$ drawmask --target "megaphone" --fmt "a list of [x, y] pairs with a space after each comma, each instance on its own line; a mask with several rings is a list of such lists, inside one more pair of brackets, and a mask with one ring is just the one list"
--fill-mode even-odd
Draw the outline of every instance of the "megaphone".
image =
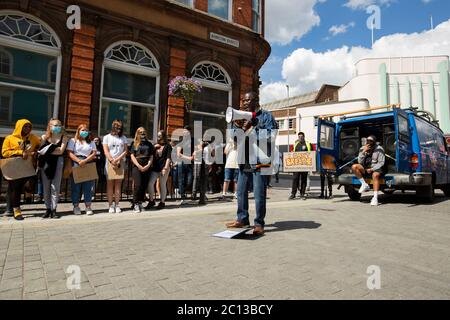
[[228, 107], [226, 111], [226, 122], [229, 123], [236, 120], [241, 120], [245, 119], [246, 120], [250, 120], [256, 118], [256, 112], [249, 112], [245, 111], [237, 110], [232, 107]]

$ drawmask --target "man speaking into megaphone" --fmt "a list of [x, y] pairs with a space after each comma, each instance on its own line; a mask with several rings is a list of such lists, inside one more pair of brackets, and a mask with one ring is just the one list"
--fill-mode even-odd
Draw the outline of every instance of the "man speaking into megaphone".
[[238, 206], [236, 220], [225, 224], [229, 228], [243, 228], [249, 226], [248, 195], [249, 180], [253, 178], [253, 190], [255, 199], [256, 213], [253, 232], [254, 235], [260, 235], [264, 233], [265, 218], [266, 212], [267, 182], [268, 176], [264, 170], [267, 169], [271, 170], [273, 154], [272, 150], [274, 146], [278, 127], [276, 122], [271, 113], [260, 109], [258, 95], [254, 92], [249, 92], [244, 95], [242, 102], [241, 110], [227, 109], [226, 122], [232, 123], [231, 136], [237, 137], [238, 145], [238, 154], [239, 174], [237, 190]]

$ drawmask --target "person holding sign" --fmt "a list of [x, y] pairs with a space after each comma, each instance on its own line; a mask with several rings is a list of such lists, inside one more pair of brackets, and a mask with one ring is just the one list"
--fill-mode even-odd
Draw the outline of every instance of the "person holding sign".
[[125, 163], [124, 159], [128, 152], [128, 143], [127, 139], [123, 134], [123, 124], [121, 120], [114, 120], [112, 123], [112, 129], [110, 133], [103, 138], [103, 146], [106, 159], [106, 163], [105, 167], [107, 178], [107, 195], [109, 206], [109, 213], [121, 213], [120, 204], [122, 182], [124, 178], [124, 171]]
[[[74, 138], [70, 139], [67, 148], [69, 156], [72, 161], [72, 165], [74, 169], [79, 167], [86, 170], [88, 165], [96, 159], [96, 146], [89, 138], [89, 133], [87, 125], [81, 123], [78, 127]], [[81, 196], [81, 192], [83, 192], [86, 209], [86, 215], [92, 215], [93, 213], [91, 208], [92, 196], [92, 189], [95, 183], [95, 179], [76, 183], [73, 172], [71, 180], [71, 194], [74, 214], [80, 215], [81, 211], [79, 207]]]
[[63, 154], [66, 148], [68, 140], [64, 133], [61, 121], [57, 119], [50, 119], [47, 126], [47, 131], [42, 137], [42, 141], [38, 153], [38, 165], [40, 169], [41, 178], [43, 189], [44, 200], [46, 208], [46, 212], [43, 218], [55, 218], [57, 206], [59, 199], [59, 195], [64, 163], [64, 159]]
[[[294, 172], [293, 176], [292, 185], [291, 196], [290, 194], [289, 200], [295, 199], [297, 190], [301, 191], [300, 192], [300, 196], [303, 200], [307, 200], [305, 194], [308, 176], [308, 172]], [[298, 132], [298, 139], [295, 143], [293, 152], [303, 152], [308, 151], [308, 152], [312, 151], [311, 143], [305, 141], [305, 134], [302, 132]], [[301, 178], [301, 183], [300, 181]], [[300, 184], [300, 189], [299, 187]]]
[[[14, 212], [14, 218], [17, 220], [22, 220], [24, 219], [21, 212], [20, 201], [22, 190], [29, 177], [32, 176], [33, 170], [22, 170], [20, 167], [28, 164], [28, 167], [31, 167], [36, 155], [36, 151], [40, 144], [40, 138], [32, 134], [32, 125], [30, 121], [25, 119], [17, 120], [13, 134], [6, 137], [2, 146], [2, 155], [3, 159], [20, 158], [29, 162], [23, 162], [17, 163], [18, 167], [14, 170], [13, 174], [17, 173], [17, 178], [12, 176], [8, 177], [4, 176], [8, 180], [8, 190], [7, 192], [9, 200]], [[24, 171], [30, 171], [30, 175], [23, 176]], [[5, 169], [2, 169], [4, 175], [5, 175]]]
[[142, 204], [144, 200], [146, 188], [147, 188], [150, 176], [150, 169], [153, 161], [154, 145], [148, 140], [146, 131], [142, 126], [136, 130], [134, 141], [131, 150], [131, 158], [133, 165], [132, 172], [132, 176], [134, 184], [133, 197], [133, 208], [135, 213], [140, 213], [143, 209]]

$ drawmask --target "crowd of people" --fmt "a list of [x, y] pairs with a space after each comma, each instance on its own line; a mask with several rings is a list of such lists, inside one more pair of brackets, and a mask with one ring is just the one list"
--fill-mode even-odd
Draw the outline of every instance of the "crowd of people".
[[[57, 211], [63, 178], [70, 180], [70, 192], [74, 215], [81, 215], [83, 208], [86, 215], [93, 215], [92, 202], [96, 192], [96, 179], [100, 185], [106, 185], [106, 191], [109, 213], [121, 213], [120, 203], [125, 170], [128, 166], [126, 160], [131, 162], [129, 175], [132, 181], [132, 208], [135, 213], [152, 209], [163, 209], [168, 194], [174, 197], [177, 188], [182, 205], [187, 200], [199, 200], [200, 205], [206, 202], [206, 194], [222, 193], [219, 199], [224, 201], [229, 195], [228, 189], [232, 190], [234, 198], [237, 198], [236, 189], [238, 173], [236, 141], [231, 140], [226, 144], [215, 145], [202, 140], [196, 141], [191, 137], [190, 153], [183, 152], [183, 146], [176, 149], [178, 161], [172, 161], [172, 151], [179, 141], [170, 141], [166, 132], [162, 130], [157, 133], [157, 140], [153, 143], [150, 139], [145, 128], [141, 127], [136, 130], [134, 137], [129, 147], [127, 138], [123, 133], [123, 123], [119, 120], [113, 120], [110, 133], [103, 137], [93, 137], [86, 124], [79, 125], [71, 139], [59, 119], [50, 119], [45, 133], [40, 138], [32, 133], [32, 125], [30, 121], [23, 119], [17, 121], [14, 132], [4, 140], [1, 154], [3, 159], [19, 158], [31, 162], [36, 169], [36, 176], [7, 180], [8, 186], [6, 197], [7, 213], [11, 213], [16, 220], [23, 220], [21, 205], [21, 197], [24, 192], [32, 194], [37, 182], [37, 198], [44, 202], [46, 210], [42, 218], [58, 218]], [[72, 173], [75, 167], [83, 168], [92, 163], [96, 166], [97, 178], [76, 183]], [[216, 163], [211, 157], [219, 146], [225, 149], [224, 165]], [[191, 128], [187, 125], [184, 129], [184, 135], [191, 135]], [[158, 197], [159, 203], [155, 204]]]

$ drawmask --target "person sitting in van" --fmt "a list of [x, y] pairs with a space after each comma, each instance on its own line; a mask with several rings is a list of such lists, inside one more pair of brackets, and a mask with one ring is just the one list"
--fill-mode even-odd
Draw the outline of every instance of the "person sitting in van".
[[378, 206], [378, 195], [380, 187], [380, 177], [383, 173], [383, 168], [385, 164], [385, 154], [384, 150], [381, 146], [377, 144], [377, 140], [375, 136], [372, 135], [367, 138], [367, 144], [360, 149], [358, 157], [358, 164], [354, 164], [352, 167], [352, 170], [361, 183], [361, 188], [359, 189], [359, 193], [363, 193], [369, 191], [370, 187], [363, 178], [367, 174], [371, 175], [373, 180], [374, 195], [371, 201], [371, 206]]

